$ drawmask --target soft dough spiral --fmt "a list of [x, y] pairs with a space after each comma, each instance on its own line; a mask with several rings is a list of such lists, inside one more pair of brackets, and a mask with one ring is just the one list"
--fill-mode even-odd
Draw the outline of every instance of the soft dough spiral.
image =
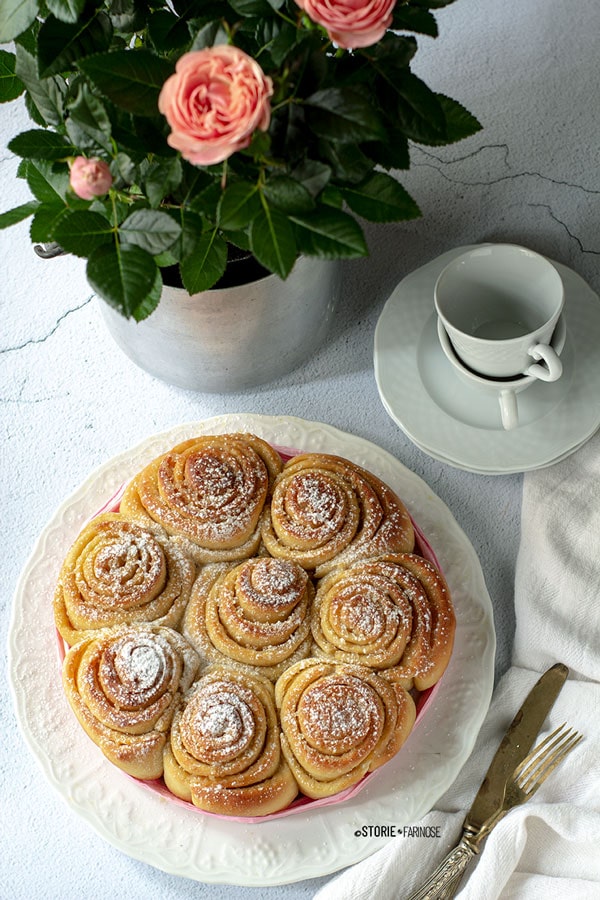
[[255, 557], [234, 567], [222, 563], [205, 567], [196, 580], [183, 623], [183, 632], [200, 653], [211, 661], [250, 666], [273, 681], [293, 662], [309, 655], [311, 649], [310, 616], [314, 587], [306, 572], [298, 564], [268, 557]]
[[247, 558], [255, 554], [259, 545], [263, 513], [274, 478], [282, 469], [282, 461], [279, 455], [267, 442], [252, 434], [227, 434], [197, 437], [179, 444], [147, 465], [126, 488], [121, 504], [121, 511], [130, 517], [143, 520], [154, 520], [185, 543], [186, 548], [197, 562], [202, 564]]
[[190, 687], [200, 665], [198, 654], [180, 634], [169, 628], [160, 626], [124, 626], [99, 631], [70, 648], [63, 661], [63, 684], [66, 696], [83, 729], [111, 762], [135, 778], [152, 779], [160, 777], [163, 771], [163, 753], [172, 719], [182, 693]]
[[320, 578], [334, 567], [389, 552], [411, 552], [414, 547], [414, 531], [408, 511], [392, 490], [373, 474], [346, 459], [328, 454], [302, 454], [288, 461], [275, 481], [268, 519], [262, 530], [263, 543], [271, 556], [295, 561], [308, 570], [314, 569], [316, 577]]
[[207, 811], [223, 815], [244, 816], [262, 816], [279, 810], [289, 805], [298, 793], [298, 787], [282, 755], [273, 686], [266, 678], [216, 666], [205, 672], [189, 692], [173, 721], [170, 741], [164, 752], [164, 777], [167, 787], [176, 795]]
[[173, 627], [179, 625], [189, 600], [195, 574], [195, 566], [169, 538], [161, 528], [133, 523], [118, 513], [106, 513], [96, 517], [84, 527], [69, 551], [61, 568], [54, 597], [54, 619], [60, 634], [68, 644], [73, 644], [94, 630], [123, 624], [145, 622]]
[[280, 713], [282, 751], [303, 793], [310, 798], [328, 797], [355, 784], [368, 772], [377, 768], [396, 754], [412, 729], [416, 717], [415, 706], [410, 694], [398, 685], [391, 684], [366, 667], [331, 663], [310, 657], [294, 665], [281, 676], [276, 685], [276, 702]]
[[343, 571], [335, 570], [319, 583], [313, 608], [311, 625], [319, 656], [339, 662], [368, 665], [378, 670], [386, 670], [386, 676], [408, 689], [413, 687], [422, 691], [436, 683], [444, 672], [452, 651], [455, 629], [455, 616], [449, 589], [443, 576], [432, 563], [414, 554], [398, 554], [360, 562]]

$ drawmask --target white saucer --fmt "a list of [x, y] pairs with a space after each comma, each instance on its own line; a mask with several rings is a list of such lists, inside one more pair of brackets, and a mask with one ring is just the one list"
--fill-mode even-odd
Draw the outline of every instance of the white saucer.
[[600, 300], [579, 275], [561, 264], [555, 263], [565, 286], [565, 317], [567, 325], [567, 340], [561, 357], [564, 368], [563, 376], [556, 382], [535, 384], [519, 397], [520, 426], [512, 431], [503, 430], [497, 400], [462, 382], [446, 358], [439, 344], [433, 297], [434, 283], [449, 260], [471, 248], [462, 246], [446, 253], [407, 276], [396, 288], [384, 306], [375, 331], [374, 358], [375, 375], [382, 403], [391, 417], [417, 446], [433, 457], [456, 467], [481, 474], [506, 474], [531, 470], [553, 464], [578, 449], [600, 427]]

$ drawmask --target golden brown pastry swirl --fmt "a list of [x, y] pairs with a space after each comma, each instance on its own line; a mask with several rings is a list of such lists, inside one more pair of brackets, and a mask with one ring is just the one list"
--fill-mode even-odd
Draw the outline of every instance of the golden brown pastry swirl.
[[310, 628], [310, 613], [314, 592], [313, 585], [306, 572], [297, 564], [268, 557], [255, 557], [234, 567], [221, 564], [205, 567], [196, 580], [183, 623], [184, 634], [203, 656], [214, 662], [238, 664], [253, 668], [273, 681], [293, 662], [309, 655], [312, 643]]
[[223, 815], [242, 816], [260, 816], [280, 810], [289, 805], [297, 794], [298, 788], [282, 755], [272, 683], [260, 676], [216, 666], [206, 671], [190, 691], [173, 720], [170, 743], [165, 749], [164, 777], [167, 787], [176, 795], [205, 810]]
[[315, 575], [320, 578], [335, 566], [348, 564], [358, 559], [373, 557], [385, 552], [411, 552], [414, 546], [414, 530], [407, 510], [392, 490], [372, 474], [343, 458], [325, 454], [303, 454], [288, 460], [275, 482], [268, 520], [262, 531], [264, 545], [271, 556], [295, 561], [305, 568], [315, 570]]
[[312, 632], [321, 657], [350, 664], [364, 664], [379, 670], [387, 670], [387, 677], [407, 688], [427, 689], [436, 683], [447, 666], [452, 649], [455, 629], [455, 619], [450, 593], [444, 578], [432, 563], [414, 554], [398, 554], [360, 562], [343, 570], [334, 570], [319, 583], [312, 614]]
[[54, 617], [59, 632], [68, 644], [73, 644], [92, 631], [121, 624], [147, 622], [174, 627], [178, 626], [188, 603], [195, 574], [195, 566], [169, 539], [165, 532], [154, 525], [146, 526], [130, 522], [118, 513], [105, 513], [94, 518], [81, 532], [67, 554], [60, 573], [54, 598]]
[[281, 676], [276, 685], [276, 702], [279, 709], [282, 732], [281, 740], [283, 753], [303, 793], [310, 798], [328, 797], [356, 783], [367, 773], [375, 769], [394, 756], [412, 729], [415, 718], [415, 703], [405, 690], [384, 680], [367, 667], [342, 665], [311, 658], [294, 665]]
[[69, 649], [63, 662], [63, 685], [68, 700], [83, 729], [111, 762], [132, 776], [143, 779], [154, 779], [161, 776], [163, 769], [163, 751], [173, 716], [182, 693], [188, 689], [199, 668], [200, 661], [195, 651], [180, 634], [169, 628], [157, 626], [124, 626], [98, 631]]
[[248, 434], [227, 434], [193, 438], [178, 445], [146, 466], [126, 488], [121, 504], [121, 511], [132, 518], [151, 519], [161, 524], [169, 533], [182, 539], [195, 560], [201, 564], [247, 558], [255, 554], [259, 545], [263, 512], [273, 480], [282, 467], [281, 458], [271, 446], [256, 436]]

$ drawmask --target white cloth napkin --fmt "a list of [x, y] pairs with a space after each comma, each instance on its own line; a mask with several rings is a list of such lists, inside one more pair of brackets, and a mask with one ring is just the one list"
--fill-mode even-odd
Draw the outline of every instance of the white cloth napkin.
[[463, 900], [546, 900], [550, 897], [600, 900], [600, 432], [572, 456], [550, 467], [524, 476], [521, 541], [516, 570], [515, 599], [517, 621], [512, 666], [497, 685], [489, 711], [473, 751], [458, 778], [421, 823], [440, 826], [441, 838], [396, 838], [373, 856], [340, 874], [315, 895], [315, 900], [402, 900], [416, 889], [460, 838], [462, 821], [504, 732], [539, 674], [559, 660], [570, 668], [569, 678], [545, 723], [542, 736], [564, 722], [579, 730], [585, 738], [525, 805], [512, 810], [489, 835], [475, 864], [471, 864], [457, 895]]

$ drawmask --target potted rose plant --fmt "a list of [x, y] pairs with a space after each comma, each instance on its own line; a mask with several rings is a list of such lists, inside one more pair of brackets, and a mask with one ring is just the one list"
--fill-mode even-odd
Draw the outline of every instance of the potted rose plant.
[[125, 315], [141, 320], [159, 304], [164, 273], [177, 266], [187, 292], [203, 291], [218, 282], [227, 265], [228, 246], [248, 249], [265, 268], [285, 280], [299, 254], [324, 258], [360, 257], [369, 253], [360, 221], [397, 221], [419, 216], [418, 207], [393, 174], [409, 167], [409, 142], [440, 146], [473, 134], [481, 126], [460, 104], [429, 89], [409, 68], [417, 46], [414, 33], [438, 34], [432, 11], [453, 0], [136, 0], [3, 0], [0, 9], [0, 42], [11, 46], [1, 52], [0, 100], [9, 101], [24, 93], [33, 127], [10, 140], [9, 149], [22, 160], [20, 175], [27, 180], [34, 199], [0, 217], [1, 227], [30, 216], [33, 242], [55, 242], [67, 252], [86, 257], [88, 279], [97, 292]]

